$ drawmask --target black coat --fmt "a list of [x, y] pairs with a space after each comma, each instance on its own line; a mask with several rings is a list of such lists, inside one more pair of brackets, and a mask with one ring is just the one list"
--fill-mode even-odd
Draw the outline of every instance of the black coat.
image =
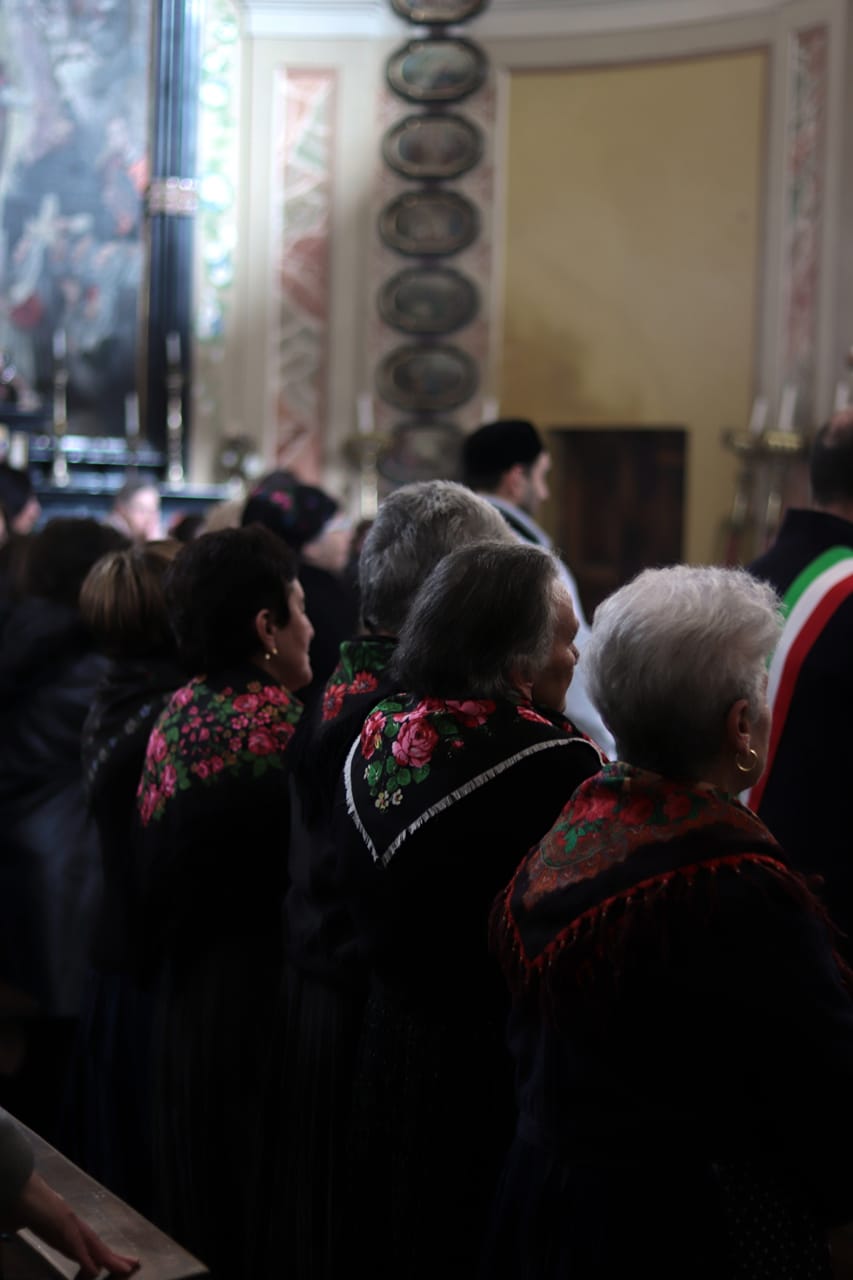
[[[851, 755], [849, 719], [853, 706], [853, 597], [848, 597], [837, 609], [809, 651], [799, 675], [781, 739], [765, 786], [758, 813], [800, 870], [824, 877], [822, 896], [843, 937], [841, 946], [848, 961], [853, 961], [853, 861], [851, 857], [850, 820], [846, 799]], [[754, 576], [768, 580], [782, 596], [798, 575], [822, 553], [835, 546], [853, 547], [853, 523], [816, 510], [789, 510], [774, 546], [747, 567]]]
[[28, 598], [15, 607], [6, 627], [0, 665], [0, 924], [0, 975], [35, 998], [43, 1013], [70, 1016], [78, 1012], [100, 893], [100, 871], [96, 829], [86, 803], [81, 756], [81, 735], [84, 721], [106, 667], [106, 660], [94, 652], [92, 642], [74, 610], [38, 598]]

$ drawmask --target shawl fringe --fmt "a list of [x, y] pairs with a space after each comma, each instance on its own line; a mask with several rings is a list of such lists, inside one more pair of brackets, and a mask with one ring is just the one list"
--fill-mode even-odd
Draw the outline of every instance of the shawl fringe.
[[[546, 1014], [554, 1015], [558, 1004], [573, 993], [577, 997], [605, 983], [613, 990], [619, 987], [633, 943], [655, 939], [663, 955], [668, 947], [665, 913], [689, 901], [693, 909], [702, 906], [710, 913], [714, 908], [713, 893], [707, 892], [720, 874], [741, 875], [745, 869], [759, 868], [785, 896], [825, 924], [833, 941], [838, 933], [808, 879], [768, 855], [738, 853], [675, 868], [637, 883], [587, 908], [556, 934], [538, 955], [528, 956], [510, 906], [520, 870], [493, 906], [490, 927], [492, 945], [514, 998], [538, 994]], [[853, 973], [833, 947], [834, 958], [846, 987], [853, 993]]]

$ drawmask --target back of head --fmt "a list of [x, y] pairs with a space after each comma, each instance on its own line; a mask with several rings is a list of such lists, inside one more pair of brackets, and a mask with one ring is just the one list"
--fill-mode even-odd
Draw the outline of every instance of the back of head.
[[128, 547], [128, 540], [116, 530], [91, 518], [60, 517], [50, 520], [31, 540], [26, 554], [25, 589], [28, 595], [41, 597], [76, 609], [81, 587], [86, 576], [94, 564], [106, 553]]
[[279, 626], [289, 621], [288, 594], [296, 573], [296, 559], [281, 540], [261, 526], [208, 533], [183, 546], [169, 567], [165, 579], [167, 608], [182, 664], [194, 674], [212, 674], [250, 661], [261, 647], [254, 624], [258, 611], [269, 609]]
[[82, 619], [94, 636], [101, 651], [116, 659], [134, 659], [170, 655], [175, 647], [167, 613], [164, 580], [167, 569], [182, 545], [176, 540], [165, 540], [136, 545], [104, 556], [89, 571], [80, 591], [80, 610]]
[[359, 585], [363, 620], [367, 630], [396, 636], [404, 623], [415, 595], [426, 577], [440, 560], [455, 549], [473, 541], [494, 540], [510, 543], [515, 541], [502, 516], [484, 499], [478, 497], [463, 485], [450, 481], [437, 480], [412, 484], [397, 489], [384, 499], [366, 536], [359, 560]]
[[533, 423], [520, 419], [502, 419], [479, 427], [465, 438], [462, 451], [463, 482], [473, 489], [488, 493], [496, 492], [504, 474], [517, 464], [529, 468], [544, 450], [544, 442]]
[[810, 451], [810, 481], [814, 504], [820, 507], [853, 507], [853, 410], [848, 409], [836, 414], [817, 432]]
[[778, 638], [780, 623], [779, 602], [771, 587], [739, 569], [681, 566], [646, 570], [599, 605], [582, 657], [589, 692], [615, 738], [621, 760], [671, 777], [698, 780], [716, 758], [723, 744], [727, 712], [738, 699], [746, 698], [753, 713], [761, 704], [766, 676], [766, 661]]
[[255, 491], [246, 503], [241, 520], [243, 527], [255, 524], [264, 526], [297, 552], [320, 535], [324, 527], [338, 512], [338, 503], [322, 489], [288, 479], [286, 484], [261, 492]]
[[558, 570], [554, 557], [542, 548], [515, 540], [469, 544], [441, 558], [419, 591], [401, 631], [393, 671], [401, 687], [420, 696], [505, 698], [518, 691], [513, 676], [531, 680], [544, 664], [551, 648], [555, 619]]

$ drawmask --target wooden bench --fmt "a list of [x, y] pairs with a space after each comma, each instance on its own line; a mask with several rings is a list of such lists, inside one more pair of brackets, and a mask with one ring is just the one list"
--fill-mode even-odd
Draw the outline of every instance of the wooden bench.
[[[68, 1203], [76, 1214], [83, 1219], [118, 1253], [139, 1257], [141, 1266], [133, 1275], [138, 1280], [188, 1280], [209, 1275], [205, 1266], [137, 1212], [80, 1169], [31, 1130], [21, 1125], [31, 1142], [36, 1156], [36, 1170]], [[55, 1280], [59, 1276], [70, 1280], [78, 1274], [78, 1266], [50, 1248], [25, 1228], [15, 1235], [0, 1238], [0, 1280]]]

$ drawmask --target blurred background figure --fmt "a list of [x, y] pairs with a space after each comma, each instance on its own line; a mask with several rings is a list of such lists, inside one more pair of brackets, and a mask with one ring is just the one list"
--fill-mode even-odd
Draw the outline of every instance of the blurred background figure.
[[[14, 535], [26, 535], [32, 532], [41, 514], [41, 507], [35, 494], [31, 480], [27, 472], [16, 469], [4, 462], [0, 462], [0, 508], [5, 526], [5, 538]], [[0, 535], [0, 543], [5, 539]]]
[[91, 519], [57, 518], [33, 536], [26, 556], [22, 598], [14, 604], [5, 628], [0, 659], [0, 826], [3, 854], [0, 864], [0, 981], [27, 997], [33, 1015], [21, 1029], [27, 1041], [27, 1058], [19, 1075], [3, 1084], [4, 1101], [15, 1114], [50, 1140], [56, 1141], [56, 1117], [91, 945], [100, 887], [100, 869], [96, 830], [86, 803], [81, 756], [81, 730], [106, 666], [78, 612], [78, 594], [87, 572], [104, 553], [128, 545], [118, 532]]
[[160, 493], [153, 480], [134, 478], [126, 481], [116, 493], [106, 522], [125, 536], [129, 541], [143, 541], [156, 540], [162, 538]]
[[278, 472], [266, 479], [246, 503], [242, 517], [243, 527], [258, 523], [271, 530], [299, 556], [299, 577], [305, 594], [306, 610], [315, 631], [311, 649], [312, 681], [298, 693], [307, 710], [317, 701], [338, 661], [340, 645], [355, 633], [358, 621], [358, 597], [344, 578], [352, 535], [351, 526], [336, 500], [322, 489], [296, 481], [286, 472]]

